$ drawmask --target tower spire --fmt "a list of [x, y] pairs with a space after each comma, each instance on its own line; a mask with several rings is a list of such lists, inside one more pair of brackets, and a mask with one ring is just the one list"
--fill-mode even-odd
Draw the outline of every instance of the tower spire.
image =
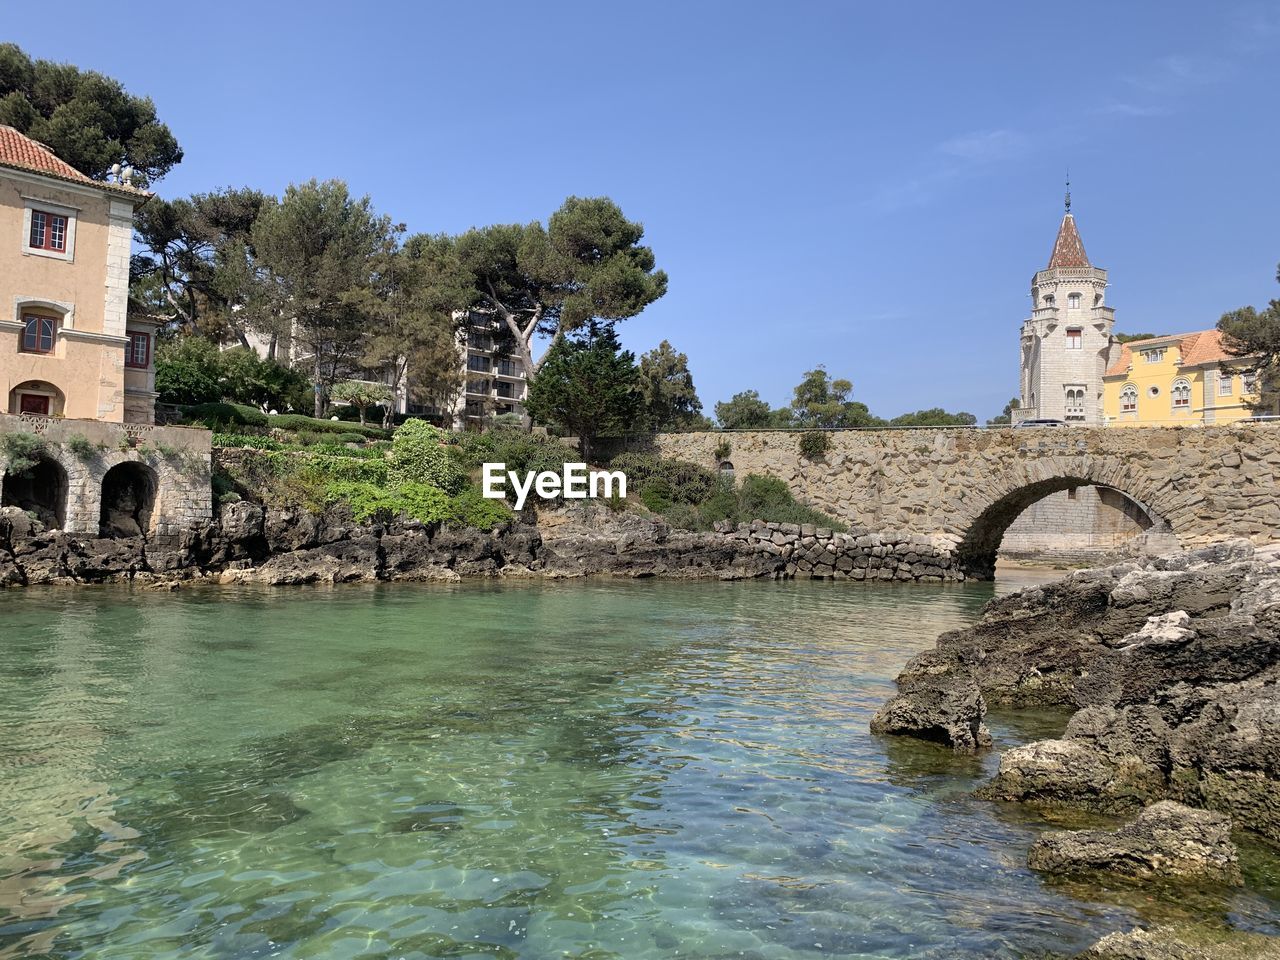
[[1069, 174], [1069, 170], [1068, 168], [1066, 179], [1065, 206], [1065, 213], [1070, 214], [1071, 208], [1071, 195]]

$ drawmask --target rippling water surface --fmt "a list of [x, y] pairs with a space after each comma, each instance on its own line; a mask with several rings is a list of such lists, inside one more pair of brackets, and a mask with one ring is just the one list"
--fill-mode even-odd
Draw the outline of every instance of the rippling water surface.
[[[790, 584], [583, 583], [269, 591], [25, 591], [0, 596], [0, 955], [102, 958], [625, 958], [1011, 957], [1080, 949], [1103, 932], [1153, 916], [1193, 916], [1267, 930], [1275, 918], [1275, 859], [1249, 849], [1251, 892], [1162, 898], [1151, 891], [1047, 883], [1025, 868], [1025, 848], [1047, 822], [1029, 813], [969, 799], [966, 792], [994, 769], [994, 758], [959, 760], [931, 745], [870, 737], [866, 724], [901, 665], [942, 631], [970, 623], [993, 588]], [[1004, 743], [1055, 733], [1061, 717], [1006, 717], [994, 727]]]

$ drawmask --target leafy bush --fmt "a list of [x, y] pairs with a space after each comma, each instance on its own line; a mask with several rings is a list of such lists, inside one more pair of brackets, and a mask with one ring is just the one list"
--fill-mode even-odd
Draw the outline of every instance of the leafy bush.
[[738, 492], [739, 506], [739, 520], [761, 519], [771, 521], [794, 523], [810, 523], [840, 531], [846, 530], [847, 526], [819, 511], [796, 502], [785, 482], [777, 478], [750, 474], [744, 478]]
[[212, 436], [212, 446], [219, 448], [248, 448], [262, 450], [284, 450], [284, 444], [277, 440], [266, 436], [215, 432]]
[[82, 434], [77, 433], [72, 435], [65, 441], [65, 445], [70, 452], [82, 461], [87, 461], [93, 458], [99, 451], [98, 447]]
[[264, 427], [268, 425], [268, 417], [258, 409], [244, 405], [232, 403], [213, 402], [192, 405], [179, 408], [185, 420], [190, 423], [201, 424], [214, 431], [225, 432], [227, 427], [235, 426]]
[[718, 443], [713, 452], [713, 455], [717, 463], [727, 460], [732, 452], [732, 444], [728, 438], [723, 438]]
[[387, 522], [398, 517], [414, 519], [427, 523], [444, 523], [449, 525], [490, 529], [510, 520], [512, 515], [502, 502], [483, 498], [478, 488], [469, 487], [452, 496], [434, 485], [419, 483], [406, 483], [391, 489], [368, 483], [334, 482], [325, 486], [326, 503], [346, 502], [350, 507], [354, 518], [359, 522], [374, 521]]
[[717, 475], [711, 471], [688, 461], [660, 458], [650, 454], [624, 453], [613, 458], [611, 468], [626, 473], [629, 489], [638, 492], [643, 501], [647, 490], [655, 487], [659, 492], [651, 495], [672, 503], [699, 504], [712, 492], [718, 481]]
[[359, 444], [365, 442], [366, 436], [362, 434], [354, 432], [345, 432], [337, 435], [336, 439], [337, 443], [348, 444], [354, 443]]
[[34, 434], [24, 433], [11, 433], [0, 437], [0, 450], [7, 460], [7, 472], [14, 474], [24, 473], [35, 467], [42, 457], [48, 456], [48, 446], [44, 439]]
[[827, 432], [818, 430], [810, 430], [799, 435], [798, 446], [800, 454], [806, 459], [813, 461], [822, 459], [830, 448], [832, 440]]
[[398, 429], [393, 438], [388, 480], [393, 486], [402, 487], [408, 484], [428, 484], [439, 488], [450, 494], [458, 493], [466, 484], [466, 476], [443, 445], [445, 436], [443, 431], [422, 420], [409, 420]]
[[327, 420], [296, 414], [279, 414], [267, 418], [267, 425], [274, 429], [293, 432], [307, 432], [331, 434], [359, 434], [363, 437], [379, 439], [386, 439], [388, 432], [380, 427], [363, 426], [349, 422]]
[[523, 473], [531, 470], [536, 472], [547, 471], [561, 472], [566, 461], [571, 457], [576, 461], [577, 457], [572, 448], [552, 437], [511, 429], [496, 429], [483, 434], [467, 433], [452, 436], [450, 451], [463, 469], [469, 472], [478, 471], [485, 462], [505, 463], [507, 469]]

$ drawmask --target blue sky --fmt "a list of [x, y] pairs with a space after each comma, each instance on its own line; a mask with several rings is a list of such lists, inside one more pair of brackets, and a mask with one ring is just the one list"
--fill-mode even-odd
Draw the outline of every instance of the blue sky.
[[937, 405], [991, 417], [1016, 390], [1019, 323], [1027, 313], [1029, 277], [1046, 263], [1061, 212], [1064, 173], [1070, 168], [1077, 219], [1091, 260], [1110, 270], [1119, 331], [1173, 332], [1210, 327], [1224, 310], [1280, 295], [1274, 279], [1280, 248], [1279, 154], [1280, 4], [1260, 2], [892, 3], [274, 3], [177, 4], [150, 21], [145, 9], [75, 2], [7, 9], [5, 33], [33, 55], [101, 70], [154, 100], [186, 151], [186, 160], [157, 186], [165, 197], [241, 184], [272, 191], [311, 177], [344, 179], [411, 231], [456, 232], [477, 224], [545, 219], [567, 195], [609, 195], [639, 221], [671, 281], [668, 296], [620, 328], [626, 345], [640, 353], [666, 338], [687, 354], [705, 406], [751, 387], [777, 405], [817, 362], [854, 382], [855, 396], [884, 416]]

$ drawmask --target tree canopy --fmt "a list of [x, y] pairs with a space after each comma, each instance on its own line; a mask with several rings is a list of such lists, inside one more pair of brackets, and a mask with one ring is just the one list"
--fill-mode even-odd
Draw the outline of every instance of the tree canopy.
[[773, 413], [768, 403], [760, 398], [757, 390], [746, 390], [733, 395], [729, 401], [715, 403], [714, 411], [716, 420], [722, 429], [742, 429], [763, 428], [773, 426]]
[[[633, 317], [666, 292], [667, 274], [657, 269], [653, 250], [641, 244], [644, 226], [627, 219], [611, 199], [569, 197], [544, 226], [539, 221], [523, 225], [497, 225], [470, 230], [457, 239], [458, 258], [471, 275], [474, 305], [495, 313], [511, 333], [515, 351], [529, 373], [535, 373], [561, 338], [596, 321], [613, 322]], [[546, 353], [535, 361], [532, 341], [538, 333], [552, 338]]]
[[592, 324], [552, 344], [542, 368], [530, 383], [526, 407], [531, 416], [542, 422], [562, 425], [577, 435], [581, 454], [586, 461], [590, 459], [595, 440], [604, 433], [621, 432], [633, 427], [642, 403], [638, 387], [638, 373], [633, 352], [622, 350], [612, 324]]
[[686, 354], [677, 352], [667, 340], [663, 340], [658, 347], [642, 355], [639, 363], [638, 382], [647, 428], [658, 432], [706, 425], [706, 418], [702, 416], [702, 404], [697, 395]]
[[[1224, 313], [1216, 325], [1224, 336], [1224, 345], [1231, 354], [1247, 359], [1246, 364], [1251, 373], [1258, 374], [1261, 387], [1261, 397], [1255, 406], [1269, 408], [1276, 399], [1277, 387], [1274, 371], [1280, 364], [1280, 300], [1273, 299], [1261, 310], [1248, 306]], [[1280, 265], [1275, 279], [1280, 283]]]
[[832, 378], [822, 364], [806, 372], [801, 382], [794, 388], [791, 408], [794, 425], [806, 428], [860, 427], [879, 425], [882, 421], [872, 415], [865, 404], [850, 399], [852, 384], [849, 380]]
[[183, 153], [170, 129], [158, 120], [152, 99], [129, 94], [118, 81], [93, 71], [83, 71], [72, 65], [32, 59], [15, 43], [0, 44], [0, 121], [49, 146], [59, 157], [89, 177], [103, 180], [116, 162], [134, 167], [136, 183], [142, 187], [162, 177], [182, 159]]

